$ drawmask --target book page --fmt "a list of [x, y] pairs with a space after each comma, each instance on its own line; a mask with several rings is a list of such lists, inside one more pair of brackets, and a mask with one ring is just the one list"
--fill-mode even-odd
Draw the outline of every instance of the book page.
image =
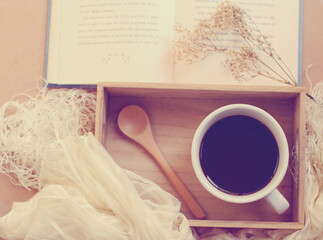
[[[239, 6], [248, 13], [264, 35], [267, 36], [273, 47], [291, 71], [296, 80], [298, 76], [299, 30], [299, 2], [294, 0], [286, 0], [282, 1], [276, 0], [230, 0], [234, 3]], [[174, 67], [175, 71], [174, 75], [177, 82], [215, 83], [220, 84], [240, 84], [234, 78], [231, 73], [226, 67], [226, 55], [219, 53], [214, 53], [203, 60], [195, 63], [189, 64], [184, 61], [177, 62]], [[221, 0], [177, 0], [176, 17], [175, 21], [192, 30], [193, 30], [200, 19], [207, 18], [214, 12]], [[271, 85], [284, 84], [264, 77], [257, 77], [249, 81], [243, 83], [245, 84], [258, 85]], [[229, 38], [222, 39], [225, 46], [231, 46], [232, 42]]]
[[56, 35], [50, 37], [48, 63], [48, 83], [69, 84], [95, 84], [102, 81], [145, 82], [160, 82], [171, 81], [173, 70], [171, 44], [172, 45], [175, 4], [174, 0], [125, 0], [121, 1], [115, 0], [57, 0], [53, 2], [51, 25], [55, 28], [50, 30]]

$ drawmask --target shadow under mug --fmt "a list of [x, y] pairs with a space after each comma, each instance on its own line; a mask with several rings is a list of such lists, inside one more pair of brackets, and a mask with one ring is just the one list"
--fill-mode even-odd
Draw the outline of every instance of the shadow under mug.
[[[225, 201], [235, 203], [247, 203], [256, 201], [263, 198], [269, 203], [278, 214], [284, 213], [289, 207], [289, 203], [281, 193], [277, 190], [277, 186], [281, 183], [287, 171], [289, 160], [289, 150], [286, 137], [281, 127], [275, 119], [267, 112], [257, 107], [246, 104], [230, 104], [222, 107], [212, 112], [201, 122], [196, 131], [192, 142], [191, 155], [193, 167], [195, 173], [199, 181], [206, 190], [216, 197]], [[278, 148], [278, 159], [276, 169], [270, 181], [262, 188], [253, 193], [242, 195], [231, 194], [216, 187], [208, 180], [202, 168], [200, 158], [200, 151], [202, 140], [209, 129], [220, 120], [231, 116], [245, 116], [253, 118], [259, 121], [263, 124], [270, 130], [276, 141]]]

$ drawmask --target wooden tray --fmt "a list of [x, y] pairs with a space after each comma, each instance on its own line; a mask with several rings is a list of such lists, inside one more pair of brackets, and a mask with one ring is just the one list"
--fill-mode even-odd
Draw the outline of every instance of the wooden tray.
[[[95, 132], [96, 136], [109, 152], [119, 165], [153, 181], [181, 200], [180, 196], [176, 192], [154, 162], [150, 155], [137, 144], [123, 135], [118, 128], [116, 120], [120, 110], [127, 105], [134, 104], [141, 106], [148, 114], [151, 122], [153, 134], [158, 145], [165, 158], [207, 213], [207, 218], [203, 220], [195, 220], [187, 207], [183, 202], [181, 210], [189, 220], [191, 226], [211, 227], [247, 228], [298, 229], [304, 227], [304, 193], [305, 169], [304, 158], [305, 136], [305, 93], [303, 88], [286, 86], [272, 87], [238, 86], [195, 85], [169, 84], [99, 83], [98, 87], [96, 128]], [[288, 211], [282, 215], [278, 215], [262, 200], [246, 204], [227, 203], [214, 197], [205, 190], [199, 183], [193, 172], [190, 155], [191, 142], [196, 129], [204, 117], [214, 110], [224, 105], [233, 103], [245, 103], [257, 106], [270, 113], [280, 124], [286, 134], [291, 153], [289, 170], [278, 189], [287, 198], [291, 205]]]

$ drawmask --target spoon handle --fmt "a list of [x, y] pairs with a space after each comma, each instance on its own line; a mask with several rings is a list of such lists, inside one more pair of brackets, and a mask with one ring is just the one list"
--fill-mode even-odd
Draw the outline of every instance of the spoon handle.
[[180, 179], [166, 161], [163, 156], [156, 144], [152, 144], [152, 142], [151, 141], [150, 146], [151, 147], [146, 148], [150, 154], [154, 157], [159, 166], [169, 180], [173, 186], [181, 196], [184, 201], [187, 205], [193, 214], [195, 218], [199, 219], [203, 219], [205, 217], [205, 213], [204, 211]]

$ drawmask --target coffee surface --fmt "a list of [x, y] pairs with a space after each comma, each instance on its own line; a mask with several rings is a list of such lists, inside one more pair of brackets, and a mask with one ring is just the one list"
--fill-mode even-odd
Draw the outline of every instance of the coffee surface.
[[275, 138], [269, 129], [259, 121], [247, 116], [237, 115], [222, 119], [211, 126], [203, 138], [200, 149], [200, 155], [201, 165], [204, 173], [210, 182], [219, 189], [230, 194], [237, 195], [243, 195], [250, 194], [257, 191], [266, 186], [271, 179], [275, 172], [278, 164], [279, 150]]

